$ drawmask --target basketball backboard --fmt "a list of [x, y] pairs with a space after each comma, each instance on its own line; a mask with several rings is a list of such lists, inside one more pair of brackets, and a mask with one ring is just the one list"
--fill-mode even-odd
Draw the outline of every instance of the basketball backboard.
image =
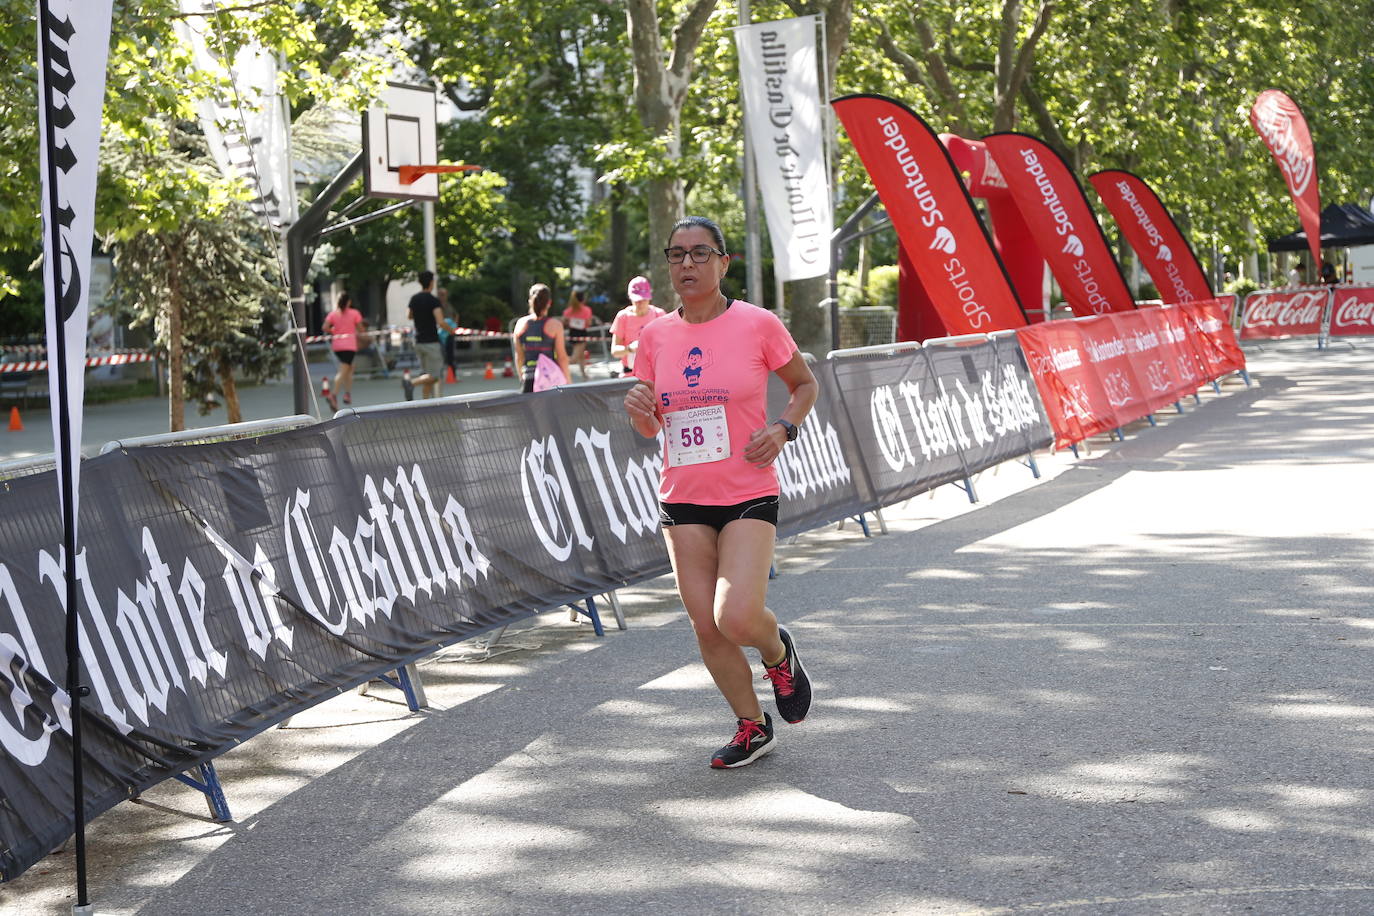
[[438, 199], [438, 176], [434, 174], [423, 175], [410, 184], [403, 183], [399, 171], [401, 166], [437, 164], [436, 95], [432, 87], [389, 83], [375, 106], [363, 114], [363, 141], [365, 194], [372, 197], [434, 201]]

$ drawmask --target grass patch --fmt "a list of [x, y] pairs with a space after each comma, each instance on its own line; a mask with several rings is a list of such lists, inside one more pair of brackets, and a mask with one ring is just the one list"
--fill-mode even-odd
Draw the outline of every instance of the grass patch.
[[84, 391], [84, 401], [87, 405], [107, 403], [158, 396], [158, 385], [156, 379], [138, 379], [133, 381], [89, 386]]

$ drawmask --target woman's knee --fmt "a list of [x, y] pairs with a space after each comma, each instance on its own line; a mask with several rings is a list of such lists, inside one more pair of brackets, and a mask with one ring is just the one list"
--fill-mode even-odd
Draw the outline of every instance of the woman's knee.
[[764, 628], [766, 611], [762, 606], [743, 606], [727, 604], [716, 610], [714, 623], [723, 637], [736, 645], [753, 645], [759, 637], [759, 632]]

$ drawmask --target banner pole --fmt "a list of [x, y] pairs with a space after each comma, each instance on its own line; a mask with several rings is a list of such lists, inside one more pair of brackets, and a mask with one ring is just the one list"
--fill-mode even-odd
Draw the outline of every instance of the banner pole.
[[[761, 236], [759, 223], [756, 166], [748, 123], [746, 93], [740, 92], [743, 129], [743, 187], [745, 218], [745, 233], [746, 283], [749, 301], [766, 309], [762, 276]], [[738, 22], [741, 28], [751, 24], [750, 0], [739, 0]], [[780, 313], [782, 303], [780, 299], [774, 305], [774, 310]]]
[[[66, 685], [70, 703], [72, 750], [72, 777], [77, 896], [73, 912], [89, 911], [86, 859], [81, 697], [83, 688], [79, 684], [80, 650], [78, 632], [78, 609], [75, 578], [73, 574], [76, 552], [75, 496], [72, 463], [77, 460], [71, 435], [71, 412], [65, 327], [65, 316], [57, 315], [54, 324], [59, 409], [57, 418], [59, 446], [57, 465], [63, 524], [63, 551], [62, 566], [65, 583], [66, 639], [67, 670]], [[48, 223], [52, 256], [48, 260], [51, 307], [58, 309], [62, 302], [62, 242], [58, 218], [60, 210], [57, 189], [59, 171], [55, 155], [57, 149], [55, 126], [57, 111], [50, 71], [50, 12], [48, 0], [39, 0], [38, 44], [39, 64], [43, 79], [44, 141], [46, 148]]]

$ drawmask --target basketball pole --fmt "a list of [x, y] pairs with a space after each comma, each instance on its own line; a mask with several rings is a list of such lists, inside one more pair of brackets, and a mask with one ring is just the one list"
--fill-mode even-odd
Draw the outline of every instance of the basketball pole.
[[295, 414], [310, 414], [310, 396], [311, 386], [304, 341], [307, 325], [304, 290], [305, 277], [317, 243], [328, 219], [333, 205], [363, 173], [364, 156], [360, 151], [351, 159], [286, 232], [287, 271], [290, 301], [294, 318], [296, 340], [293, 349], [293, 389]]
[[424, 241], [424, 259], [426, 269], [437, 275], [437, 264], [435, 230], [435, 211], [433, 201], [424, 201], [422, 209], [423, 213]]

